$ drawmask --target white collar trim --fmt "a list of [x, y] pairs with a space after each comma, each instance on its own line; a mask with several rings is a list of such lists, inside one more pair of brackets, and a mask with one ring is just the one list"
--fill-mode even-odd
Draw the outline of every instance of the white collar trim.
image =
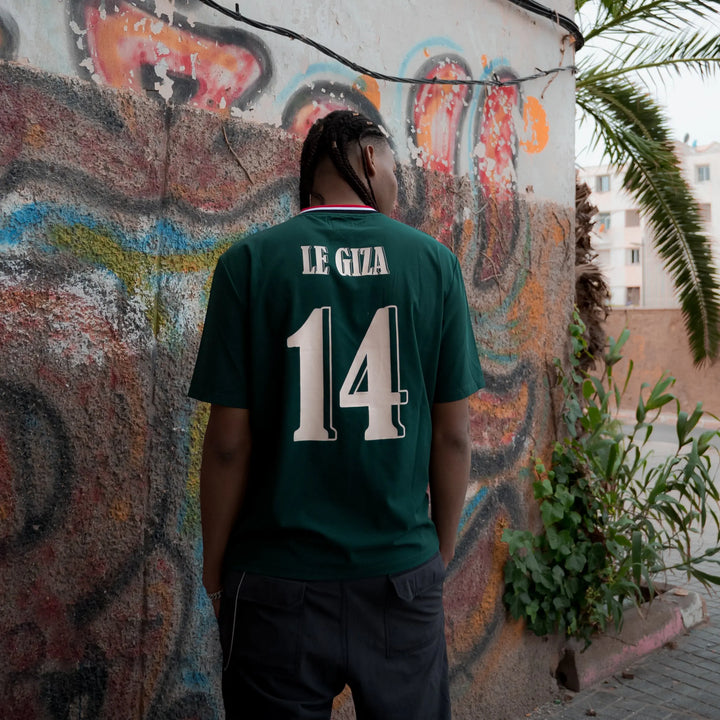
[[374, 208], [364, 205], [320, 205], [318, 206], [313, 206], [306, 208], [301, 211], [301, 214], [318, 211], [337, 210], [359, 212], [378, 212]]

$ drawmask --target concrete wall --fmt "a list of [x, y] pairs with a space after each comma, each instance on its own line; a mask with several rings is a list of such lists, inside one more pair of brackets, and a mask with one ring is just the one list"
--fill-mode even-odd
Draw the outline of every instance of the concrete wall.
[[[624, 359], [617, 366], [620, 377], [624, 378], [631, 359], [634, 366], [629, 385], [622, 402], [622, 409], [634, 415], [642, 383], [647, 383], [652, 387], [665, 372], [676, 378], [676, 383], [670, 390], [679, 400], [683, 411], [692, 412], [698, 402], [702, 402], [704, 411], [720, 417], [720, 364], [695, 367], [690, 353], [680, 310], [672, 309], [634, 309], [614, 309], [606, 323], [607, 334], [617, 339], [626, 326], [631, 333], [623, 351]], [[708, 424], [718, 426], [711, 418], [707, 418]], [[674, 413], [675, 407], [665, 407], [668, 412]], [[649, 393], [645, 389], [644, 398]]]
[[[485, 91], [378, 84], [294, 42], [235, 25], [194, 2], [4, 1], [0, 14], [0, 55], [13, 61], [0, 65], [0, 571], [4, 610], [0, 619], [2, 716], [9, 718], [221, 718], [215, 624], [199, 581], [198, 462], [207, 409], [185, 398], [214, 262], [231, 241], [294, 213], [299, 141], [309, 121], [332, 106], [347, 105], [373, 114], [393, 133], [401, 164], [399, 218], [434, 235], [456, 252], [463, 266], [487, 388], [472, 401], [473, 469], [458, 549], [446, 586], [452, 686], [457, 718], [516, 718], [549, 695], [557, 645], [527, 635], [520, 624], [508, 621], [501, 599], [505, 547], [499, 539], [504, 527], [532, 523], [534, 508], [527, 468], [531, 450], [547, 450], [554, 430], [545, 370], [564, 345], [572, 297], [574, 178], [572, 157], [573, 89], [570, 74]], [[367, 66], [418, 77], [513, 76], [572, 62], [572, 52], [558, 27], [500, 0], [469, 4], [457, 1], [432, 7], [375, 1], [345, 9], [244, 7], [244, 12], [309, 34]], [[337, 717], [351, 717], [345, 694], [336, 701]], [[549, 3], [560, 12], [572, 14], [572, 2]]]

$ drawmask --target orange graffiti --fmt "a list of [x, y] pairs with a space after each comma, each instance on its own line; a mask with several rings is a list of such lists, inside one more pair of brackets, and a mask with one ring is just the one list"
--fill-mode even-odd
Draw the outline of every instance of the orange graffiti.
[[366, 97], [378, 109], [380, 109], [381, 101], [381, 95], [378, 83], [374, 78], [366, 75], [360, 75], [355, 81], [352, 87]]
[[523, 111], [524, 123], [524, 133], [525, 139], [520, 142], [521, 147], [528, 153], [539, 153], [546, 147], [549, 137], [549, 127], [545, 110], [537, 98], [533, 97], [526, 97]]
[[131, 515], [132, 509], [129, 503], [126, 500], [117, 498], [110, 504], [109, 513], [113, 520], [117, 522], [127, 522]]
[[[463, 654], [471, 650], [477, 638], [487, 630], [500, 603], [504, 586], [504, 567], [508, 552], [507, 545], [501, 541], [502, 533], [510, 525], [508, 517], [502, 514], [494, 519], [493, 527], [477, 542], [473, 558], [474, 562], [466, 563], [458, 573], [451, 579], [451, 589], [447, 597], [448, 615], [447, 625], [450, 644], [451, 664], [455, 664]], [[475, 562], [483, 564], [483, 573], [476, 573]]]
[[474, 442], [484, 446], [491, 447], [511, 443], [523, 418], [527, 415], [530, 398], [529, 388], [525, 382], [513, 389], [512, 393], [493, 393], [487, 390], [482, 390], [475, 394], [470, 400], [472, 434]]
[[[95, 71], [105, 82], [113, 86], [143, 92], [148, 89], [155, 89], [162, 93], [162, 78], [168, 78], [171, 93], [177, 90], [172, 85], [186, 86], [192, 105], [213, 111], [220, 111], [234, 103], [262, 77], [263, 69], [257, 57], [249, 49], [227, 42], [214, 41], [180, 28], [175, 28], [126, 3], [119, 3], [118, 11], [103, 18], [97, 8], [89, 6], [85, 10], [88, 33], [88, 47]], [[153, 87], [148, 87], [147, 69], [153, 69], [151, 76]]]
[[46, 143], [46, 138], [47, 134], [45, 128], [38, 124], [32, 124], [27, 129], [25, 133], [24, 139], [26, 143], [37, 149], [42, 148]]

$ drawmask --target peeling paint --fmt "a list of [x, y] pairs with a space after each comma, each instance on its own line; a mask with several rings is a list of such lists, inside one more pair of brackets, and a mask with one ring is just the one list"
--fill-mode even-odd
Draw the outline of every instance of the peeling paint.
[[[84, 40], [73, 52], [76, 72], [112, 90], [11, 65], [0, 78], [0, 175], [4, 183], [0, 227], [0, 479], [0, 517], [10, 519], [0, 560], [9, 594], [0, 634], [28, 650], [13, 650], [3, 684], [19, 682], [13, 668], [24, 668], [33, 699], [3, 708], [10, 719], [60, 717], [81, 706], [102, 720], [117, 707], [133, 708], [132, 717], [220, 717], [215, 625], [199, 579], [199, 464], [207, 408], [184, 397], [216, 258], [234, 241], [295, 213], [299, 141], [316, 118], [339, 107], [353, 108], [394, 131], [392, 141], [400, 159], [398, 217], [445, 243], [460, 258], [487, 387], [471, 400], [472, 482], [468, 489], [457, 554], [445, 581], [453, 699], [458, 720], [484, 713], [499, 718], [508, 704], [505, 677], [527, 678], [513, 698], [539, 693], [533, 673], [550, 658], [506, 618], [502, 602], [503, 528], [526, 526], [533, 507], [527, 468], [530, 454], [551, 442], [552, 412], [544, 368], [563, 347], [565, 322], [572, 302], [571, 244], [573, 208], [539, 201], [525, 192], [527, 167], [556, 147], [557, 104], [534, 96], [532, 87], [477, 88], [455, 85], [394, 88], [322, 59], [309, 61], [302, 53], [294, 71], [265, 36], [213, 21], [207, 12], [188, 17], [186, 3], [67, 0], [66, 41]], [[478, 33], [485, 54], [467, 50], [451, 38], [421, 35], [389, 70], [419, 78], [517, 77], [513, 46], [500, 56], [491, 37]], [[40, 687], [67, 688], [67, 705], [50, 712]], [[350, 717], [347, 692], [334, 702], [337, 720]], [[15, 481], [29, 467], [31, 482]], [[86, 571], [68, 573], [81, 560]]]

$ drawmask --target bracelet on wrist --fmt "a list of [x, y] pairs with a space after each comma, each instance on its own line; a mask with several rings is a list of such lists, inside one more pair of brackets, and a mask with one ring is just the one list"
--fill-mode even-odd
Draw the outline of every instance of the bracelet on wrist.
[[213, 602], [214, 602], [221, 599], [223, 594], [223, 590], [222, 588], [212, 593], [207, 593], [207, 597]]

